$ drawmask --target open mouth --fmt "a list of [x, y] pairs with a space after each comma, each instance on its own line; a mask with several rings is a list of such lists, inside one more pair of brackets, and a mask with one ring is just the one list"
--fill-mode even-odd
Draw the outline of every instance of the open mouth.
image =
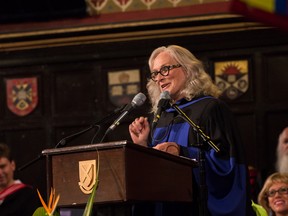
[[164, 89], [170, 84], [163, 84], [162, 83], [161, 88]]
[[275, 206], [284, 205], [285, 202], [282, 200], [276, 200], [274, 203]]

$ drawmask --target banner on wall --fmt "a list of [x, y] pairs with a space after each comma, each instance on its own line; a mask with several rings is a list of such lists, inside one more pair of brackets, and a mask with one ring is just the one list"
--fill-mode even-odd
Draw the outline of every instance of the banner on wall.
[[225, 61], [215, 62], [214, 64], [215, 72], [214, 70], [215, 76], [215, 82], [222, 92], [223, 97], [228, 99], [233, 100], [240, 97], [242, 95], [247, 92], [249, 85], [249, 78], [248, 73], [249, 75], [248, 64], [248, 60], [236, 60], [234, 61]]
[[38, 103], [38, 92], [37, 79], [36, 77], [32, 77], [30, 78], [6, 79], [6, 88], [7, 106], [11, 112], [19, 116], [25, 116], [32, 112], [36, 107]]
[[140, 90], [140, 70], [136, 69], [131, 69], [133, 70], [128, 70], [118, 71], [108, 72], [109, 97], [112, 104], [116, 106], [122, 106], [122, 105], [130, 103], [133, 98]]

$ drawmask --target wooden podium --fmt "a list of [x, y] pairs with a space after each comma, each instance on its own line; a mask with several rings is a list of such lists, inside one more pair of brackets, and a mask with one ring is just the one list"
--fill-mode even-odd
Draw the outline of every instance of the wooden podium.
[[47, 165], [47, 192], [50, 193], [51, 187], [55, 188], [57, 194], [60, 194], [59, 206], [66, 206], [85, 205], [90, 194], [85, 194], [80, 190], [79, 183], [79, 161], [97, 160], [97, 150], [99, 155], [99, 185], [96, 192], [95, 203], [104, 203], [150, 201], [167, 201], [188, 202], [192, 202], [192, 169], [197, 163], [193, 160], [176, 156], [150, 148], [141, 146], [125, 141], [118, 141], [116, 142], [103, 143], [51, 149], [47, 149], [41, 152], [46, 157]]

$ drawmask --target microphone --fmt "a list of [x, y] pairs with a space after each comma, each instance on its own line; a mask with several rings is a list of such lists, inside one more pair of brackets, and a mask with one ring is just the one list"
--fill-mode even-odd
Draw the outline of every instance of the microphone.
[[131, 104], [126, 105], [126, 106], [122, 112], [122, 114], [115, 120], [111, 126], [107, 129], [106, 134], [111, 131], [114, 130], [127, 115], [130, 112], [135, 108], [139, 106], [143, 105], [146, 99], [146, 96], [142, 93], [140, 92], [134, 97], [131, 103]]
[[152, 129], [154, 129], [158, 122], [160, 118], [163, 111], [170, 106], [170, 103], [171, 97], [168, 91], [165, 91], [160, 94], [160, 99], [157, 106], [158, 107], [157, 111], [154, 116], [154, 118], [152, 124]]

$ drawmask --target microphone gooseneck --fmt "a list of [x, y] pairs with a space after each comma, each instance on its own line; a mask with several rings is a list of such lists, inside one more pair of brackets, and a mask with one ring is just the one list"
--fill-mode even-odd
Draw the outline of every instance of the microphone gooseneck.
[[107, 135], [110, 131], [114, 130], [127, 115], [130, 112], [137, 107], [143, 105], [146, 100], [146, 96], [142, 93], [140, 92], [133, 98], [132, 102], [125, 107], [122, 113], [111, 125], [107, 130], [106, 133]]
[[122, 106], [117, 108], [107, 116], [106, 116], [98, 122], [94, 123], [87, 128], [86, 128], [82, 130], [65, 137], [59, 141], [55, 147], [56, 148], [60, 147], [64, 147], [68, 141], [81, 135], [85, 133], [94, 128], [98, 128], [98, 133], [101, 127], [101, 123], [102, 124], [106, 122], [110, 119], [114, 117], [117, 113], [118, 114], [124, 110], [124, 108], [128, 105], [124, 105]]
[[160, 94], [160, 99], [157, 106], [158, 108], [154, 116], [154, 118], [152, 124], [152, 131], [155, 128], [160, 118], [163, 111], [169, 107], [170, 107], [170, 103], [171, 97], [168, 91], [165, 91]]

